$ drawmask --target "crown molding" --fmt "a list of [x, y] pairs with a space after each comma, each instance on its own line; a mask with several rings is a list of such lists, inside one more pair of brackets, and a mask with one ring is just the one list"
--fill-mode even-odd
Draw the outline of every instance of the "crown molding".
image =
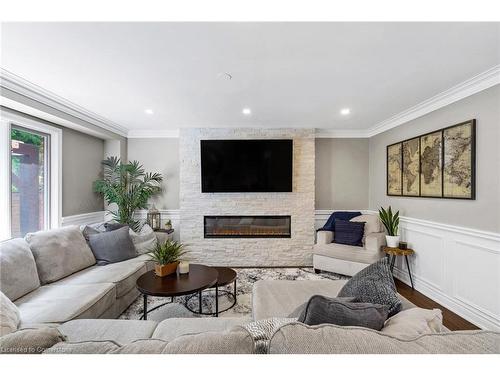
[[179, 129], [163, 130], [146, 129], [142, 130], [139, 129], [135, 130], [128, 130], [127, 138], [179, 138]]
[[367, 129], [334, 129], [316, 128], [315, 137], [318, 138], [369, 138]]
[[89, 123], [100, 128], [121, 136], [127, 137], [127, 129], [103, 117], [61, 97], [17, 75], [0, 67], [0, 87], [7, 89], [16, 93], [67, 114]]
[[385, 120], [376, 124], [367, 130], [367, 136], [371, 137], [396, 127], [453, 103], [460, 100], [496, 85], [500, 84], [500, 65], [497, 65], [477, 75], [416, 105]]

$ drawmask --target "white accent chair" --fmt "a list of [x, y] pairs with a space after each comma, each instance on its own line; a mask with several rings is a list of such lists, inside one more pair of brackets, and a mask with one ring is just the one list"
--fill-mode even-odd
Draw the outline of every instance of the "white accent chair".
[[321, 231], [317, 232], [317, 242], [314, 246], [313, 253], [313, 267], [317, 273], [323, 270], [345, 275], [352, 276], [364, 268], [382, 258], [384, 255], [382, 248], [386, 244], [385, 239], [385, 233], [382, 225], [377, 215], [364, 214], [351, 219], [351, 221], [361, 222], [365, 222], [365, 230], [363, 238], [363, 247], [339, 244], [332, 242], [334, 238], [334, 232], [330, 231]]

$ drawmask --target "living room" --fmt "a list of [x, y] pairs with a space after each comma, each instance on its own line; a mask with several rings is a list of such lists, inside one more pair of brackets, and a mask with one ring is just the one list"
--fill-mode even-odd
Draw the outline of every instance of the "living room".
[[[51, 16], [28, 23], [23, 16], [1, 21], [0, 172], [0, 261], [1, 321], [0, 356], [17, 365], [11, 354], [53, 354], [28, 358], [74, 358], [73, 354], [282, 354], [329, 354], [324, 363], [348, 354], [437, 354], [442, 354], [500, 354], [500, 22], [483, 16], [466, 23], [461, 15], [444, 22], [279, 22], [312, 20], [295, 18], [244, 22], [232, 14], [222, 19], [166, 20], [135, 18], [129, 14], [126, 19], [77, 19], [84, 22], [52, 22]], [[262, 356], [231, 356], [257, 364]], [[62, 11], [59, 21], [75, 19]]]

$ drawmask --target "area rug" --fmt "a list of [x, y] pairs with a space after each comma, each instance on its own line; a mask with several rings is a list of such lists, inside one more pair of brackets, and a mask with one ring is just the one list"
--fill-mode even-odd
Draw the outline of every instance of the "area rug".
[[[323, 272], [320, 274], [315, 274], [312, 268], [235, 268], [237, 275], [237, 303], [233, 308], [218, 315], [225, 317], [238, 317], [243, 318], [250, 317], [252, 312], [252, 287], [254, 283], [260, 280], [314, 280], [329, 279], [333, 280], [346, 279], [349, 277], [327, 272]], [[148, 314], [148, 320], [161, 321], [168, 318], [190, 317], [197, 318], [201, 315], [191, 313], [185, 306], [186, 299], [190, 296], [175, 297], [172, 303], [167, 304]], [[140, 295], [131, 305], [118, 319], [140, 319], [143, 313], [143, 299]], [[210, 289], [203, 292], [202, 303], [202, 307], [204, 312], [214, 311], [214, 290]], [[171, 300], [168, 298], [156, 297], [148, 296], [148, 310]], [[219, 310], [223, 310], [232, 304], [232, 298], [224, 295], [219, 297]], [[198, 298], [193, 298], [188, 301], [188, 306], [193, 310], [198, 311]], [[219, 288], [219, 294], [223, 290], [233, 291], [233, 283], [224, 288]]]

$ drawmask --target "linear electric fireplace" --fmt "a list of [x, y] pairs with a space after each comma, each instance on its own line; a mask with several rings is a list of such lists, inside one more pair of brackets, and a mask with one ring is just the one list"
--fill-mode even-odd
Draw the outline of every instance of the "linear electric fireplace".
[[291, 238], [291, 216], [204, 216], [204, 238]]

